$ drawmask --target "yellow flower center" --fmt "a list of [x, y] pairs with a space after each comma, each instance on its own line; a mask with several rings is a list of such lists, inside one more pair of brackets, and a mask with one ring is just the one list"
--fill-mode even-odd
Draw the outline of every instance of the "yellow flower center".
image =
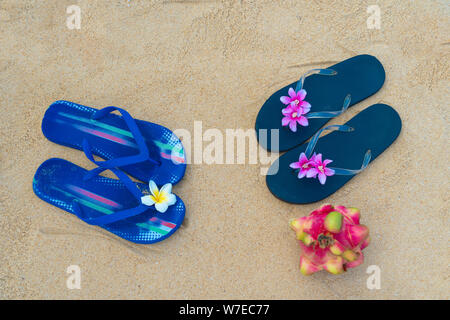
[[299, 100], [297, 99], [292, 102], [296, 105], [300, 104], [299, 103]]
[[297, 117], [297, 112], [294, 112], [292, 115], [293, 118]]
[[323, 166], [318, 166], [318, 168], [322, 173], [323, 171]]
[[161, 193], [157, 190], [154, 191], [155, 195], [150, 195], [151, 199], [156, 203], [162, 203], [166, 201], [167, 201], [167, 194], [165, 193]]
[[307, 164], [306, 162], [302, 167], [305, 169], [307, 169], [309, 166], [308, 162]]

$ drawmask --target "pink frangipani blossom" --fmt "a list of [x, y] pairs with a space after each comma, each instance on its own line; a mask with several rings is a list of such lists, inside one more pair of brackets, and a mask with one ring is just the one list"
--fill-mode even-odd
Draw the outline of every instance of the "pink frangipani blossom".
[[297, 123], [302, 126], [308, 126], [308, 119], [304, 115], [310, 111], [311, 106], [307, 101], [303, 101], [306, 96], [306, 91], [303, 89], [297, 92], [291, 87], [288, 92], [289, 96], [281, 96], [280, 101], [288, 107], [282, 109], [282, 113], [284, 116], [282, 119], [282, 126], [289, 126], [291, 131], [296, 132], [297, 130]]
[[286, 126], [289, 125], [290, 130], [294, 132], [298, 131], [297, 130], [297, 123], [302, 126], [307, 126], [308, 124], [308, 119], [304, 116], [303, 115], [303, 108], [296, 106], [289, 105], [289, 106], [282, 110], [282, 114], [285, 116], [282, 119], [282, 126]]
[[313, 177], [318, 177], [319, 181], [322, 185], [326, 183], [327, 176], [331, 176], [335, 174], [335, 170], [326, 167], [326, 166], [333, 161], [329, 159], [322, 161], [322, 154], [318, 154], [315, 158], [313, 164], [313, 168], [312, 168], [308, 171], [306, 175], [308, 178]]
[[294, 162], [289, 165], [293, 169], [299, 169], [298, 176], [299, 180], [304, 177], [311, 178], [315, 178], [317, 177], [322, 185], [325, 184], [327, 176], [331, 176], [335, 174], [335, 170], [325, 167], [333, 161], [329, 159], [322, 161], [322, 154], [313, 154], [309, 160], [305, 154], [306, 153], [301, 153], [298, 162]]
[[300, 155], [299, 160], [298, 162], [294, 162], [290, 164], [290, 167], [294, 169], [299, 169], [298, 178], [300, 179], [306, 176], [307, 172], [313, 167], [311, 160], [306, 157], [305, 153], [302, 152]]

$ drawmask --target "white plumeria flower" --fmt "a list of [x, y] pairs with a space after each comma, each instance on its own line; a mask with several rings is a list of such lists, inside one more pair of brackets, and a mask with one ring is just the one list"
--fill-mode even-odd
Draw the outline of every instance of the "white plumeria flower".
[[145, 205], [150, 206], [155, 205], [156, 210], [162, 213], [167, 211], [168, 207], [176, 203], [176, 196], [171, 193], [172, 189], [172, 183], [167, 183], [159, 190], [157, 186], [153, 180], [150, 180], [149, 184], [149, 188], [152, 195], [146, 195], [141, 198], [141, 202]]

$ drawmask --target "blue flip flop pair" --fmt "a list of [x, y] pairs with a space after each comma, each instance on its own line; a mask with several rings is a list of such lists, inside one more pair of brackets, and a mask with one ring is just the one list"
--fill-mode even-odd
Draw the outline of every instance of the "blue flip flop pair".
[[[358, 55], [325, 69], [315, 69], [308, 72], [297, 81], [275, 92], [264, 104], [258, 114], [255, 127], [259, 143], [269, 151], [287, 151], [270, 168], [266, 177], [266, 182], [269, 189], [276, 197], [289, 203], [305, 204], [322, 200], [338, 190], [392, 144], [401, 132], [401, 120], [397, 112], [390, 106], [383, 104], [375, 104], [362, 111], [344, 125], [334, 125], [323, 127], [329, 120], [345, 112], [350, 107], [377, 92], [384, 85], [385, 73], [382, 65], [375, 57], [368, 55]], [[320, 134], [324, 131], [335, 131], [321, 138]]]
[[[38, 168], [33, 180], [33, 189], [37, 196], [43, 200], [75, 215], [88, 224], [99, 226], [116, 235], [132, 242], [146, 244], [158, 242], [170, 236], [180, 227], [185, 215], [185, 206], [182, 200], [172, 192], [172, 186], [183, 178], [186, 168], [186, 159], [181, 141], [168, 128], [152, 123], [132, 118], [127, 111], [116, 107], [107, 107], [100, 110], [66, 101], [55, 101], [47, 110], [42, 121], [42, 132], [52, 142], [84, 151], [88, 159], [98, 166], [94, 169], [89, 171], [63, 159], [53, 158], [46, 161]], [[99, 175], [106, 170], [112, 171], [118, 179], [112, 179]], [[133, 182], [127, 174], [143, 182]], [[101, 157], [103, 161], [94, 160], [94, 155]], [[117, 110], [121, 115], [112, 114]]]

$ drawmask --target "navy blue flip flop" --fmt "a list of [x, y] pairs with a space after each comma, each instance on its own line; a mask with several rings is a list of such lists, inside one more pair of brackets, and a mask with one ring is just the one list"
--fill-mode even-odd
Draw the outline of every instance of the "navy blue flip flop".
[[[94, 162], [100, 167], [94, 170], [94, 174], [104, 169], [119, 168], [130, 175], [142, 181], [147, 182], [151, 180], [160, 185], [168, 182], [174, 184], [181, 180], [185, 173], [186, 161], [183, 147], [181, 141], [167, 128], [150, 122], [134, 119], [123, 109], [115, 107], [107, 107], [99, 110], [71, 102], [60, 100], [50, 105], [45, 114], [42, 123], [42, 132], [50, 141], [97, 155], [106, 160]], [[111, 113], [115, 110], [119, 111], [122, 116]]]
[[[258, 140], [261, 146], [270, 151], [286, 151], [305, 142], [332, 118], [342, 114], [349, 107], [367, 98], [377, 92], [383, 85], [385, 78], [385, 72], [381, 62], [371, 55], [358, 55], [334, 65], [326, 69], [314, 69], [309, 71], [301, 77], [299, 81], [293, 83], [275, 92], [263, 105], [257, 116], [255, 127]], [[351, 102], [346, 98], [351, 95]]]
[[33, 179], [33, 189], [36, 195], [43, 200], [72, 214], [89, 224], [101, 227], [118, 236], [129, 241], [142, 244], [148, 244], [161, 241], [172, 235], [180, 226], [184, 219], [185, 213], [185, 206], [182, 200], [172, 193], [172, 186], [169, 182], [159, 189], [153, 181], [147, 184], [133, 182], [128, 176], [119, 170], [113, 168], [109, 169], [117, 176], [119, 180], [96, 175], [89, 171], [63, 159], [51, 158], [40, 165]]
[[[266, 182], [269, 189], [275, 196], [284, 201], [296, 204], [303, 204], [312, 203], [324, 199], [338, 190], [357, 174], [366, 168], [368, 164], [378, 156], [394, 142], [400, 133], [402, 124], [398, 113], [390, 106], [383, 104], [377, 104], [369, 107], [359, 113], [344, 125], [332, 125], [319, 130], [308, 143], [299, 146], [285, 153], [272, 165], [266, 178]], [[335, 131], [319, 139], [321, 133], [326, 130], [333, 130]], [[332, 166], [327, 166], [332, 162]]]

